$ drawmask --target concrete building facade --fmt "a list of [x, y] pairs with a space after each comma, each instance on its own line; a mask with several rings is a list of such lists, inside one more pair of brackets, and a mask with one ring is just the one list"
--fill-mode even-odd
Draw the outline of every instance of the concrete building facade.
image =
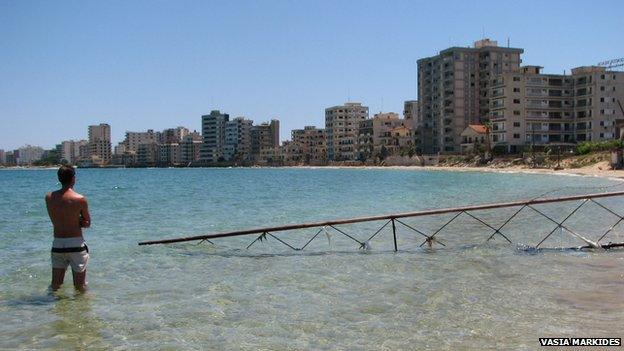
[[125, 146], [124, 152], [132, 152], [137, 153], [139, 145], [144, 144], [148, 144], [158, 142], [159, 135], [151, 129], [146, 130], [148, 131], [142, 132], [137, 132], [127, 131], [126, 133], [124, 142]]
[[423, 153], [430, 154], [440, 152], [452, 153], [460, 151], [462, 141], [461, 134], [468, 125], [483, 123], [489, 114], [489, 85], [493, 76], [518, 69], [520, 65], [523, 49], [498, 46], [496, 41], [484, 39], [474, 43], [473, 48], [452, 47], [442, 51], [437, 55], [418, 60], [418, 98], [421, 120], [415, 129], [419, 130], [419, 145]]
[[252, 159], [257, 160], [263, 149], [276, 149], [280, 147], [279, 130], [279, 120], [273, 119], [269, 122], [264, 122], [259, 125], [252, 126], [250, 130], [251, 142], [251, 151]]
[[182, 160], [181, 155], [181, 148], [179, 143], [168, 143], [164, 144], [159, 144], [159, 159], [158, 161], [159, 165], [168, 166], [175, 166], [181, 164]]
[[324, 164], [328, 158], [327, 152], [326, 133], [326, 129], [319, 129], [314, 126], [305, 126], [304, 129], [296, 129], [291, 131], [291, 136], [292, 142], [287, 145], [287, 153], [289, 161], [299, 162], [303, 162], [307, 164]]
[[140, 144], [137, 151], [137, 164], [141, 166], [155, 166], [159, 163], [160, 159], [160, 147], [158, 143], [154, 142], [150, 143]]
[[382, 156], [384, 157], [391, 154], [397, 153], [401, 146], [405, 146], [411, 142], [410, 129], [405, 126], [407, 120], [399, 118], [397, 113], [390, 112], [388, 113], [381, 113], [375, 114], [373, 118], [360, 121], [358, 130], [357, 149], [358, 159], [365, 160], [373, 157]]
[[226, 161], [242, 161], [248, 159], [251, 153], [251, 130], [254, 122], [243, 117], [238, 117], [226, 123], [224, 157]]
[[624, 117], [622, 106], [624, 102], [624, 72], [618, 71], [608, 71], [603, 67], [588, 66], [575, 68], [571, 70], [574, 81], [574, 105], [575, 127], [575, 137], [577, 141], [594, 140], [598, 141], [611, 139], [619, 137], [616, 132], [616, 126]]
[[404, 102], [404, 108], [403, 112], [404, 124], [409, 129], [415, 130], [415, 126], [419, 124], [420, 122], [419, 105], [417, 100], [409, 100]]
[[88, 140], [80, 140], [76, 141], [72, 140], [68, 140], [66, 141], [62, 141], [60, 145], [60, 161], [65, 162], [71, 164], [76, 164], [83, 158], [89, 156], [80, 152], [85, 149], [83, 148], [88, 144]]
[[224, 160], [225, 136], [226, 125], [229, 120], [229, 115], [221, 112], [218, 110], [213, 110], [210, 114], [202, 116], [202, 132], [203, 142], [200, 154], [200, 161], [207, 163], [211, 163]]
[[88, 127], [88, 139], [89, 157], [91, 157], [91, 163], [98, 165], [109, 163], [112, 157], [111, 136], [111, 129], [110, 125], [102, 123], [104, 124], [92, 125]]
[[189, 134], [189, 129], [183, 126], [179, 126], [175, 128], [169, 128], [162, 131], [158, 136], [159, 137], [158, 142], [162, 144], [166, 144], [179, 143], [182, 141], [185, 136]]
[[16, 155], [15, 159], [16, 165], [29, 165], [36, 161], [40, 160], [44, 154], [44, 149], [38, 146], [26, 145], [19, 148], [18, 150], [14, 151], [14, 155]]
[[189, 165], [200, 160], [200, 151], [203, 140], [200, 134], [196, 132], [192, 132], [185, 136], [180, 144], [181, 158], [181, 163], [185, 165]]
[[607, 71], [602, 67], [581, 67], [573, 69], [571, 75], [551, 74], [542, 74], [540, 66], [524, 66], [517, 70], [496, 76], [491, 83], [490, 119], [492, 123], [491, 139], [492, 145], [501, 147], [512, 153], [519, 153], [528, 146], [552, 144], [570, 144], [585, 141], [612, 139], [616, 137], [616, 123], [624, 117], [617, 103], [624, 98], [624, 72], [615, 72]]
[[369, 109], [360, 103], [352, 102], [348, 102], [341, 106], [335, 106], [325, 109], [325, 127], [327, 138], [327, 147], [328, 159], [333, 161], [354, 160], [357, 158], [357, 146], [358, 134], [360, 122], [367, 119], [369, 115]]

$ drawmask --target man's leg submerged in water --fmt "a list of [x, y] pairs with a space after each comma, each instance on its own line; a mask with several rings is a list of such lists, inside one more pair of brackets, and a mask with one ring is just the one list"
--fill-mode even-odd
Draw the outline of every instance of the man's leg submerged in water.
[[86, 273], [87, 273], [86, 269], [82, 272], [78, 272], [72, 271], [73, 277], [73, 281], [75, 289], [80, 291], [82, 292], [86, 291], [87, 286], [86, 279]]
[[52, 276], [51, 289], [54, 290], [58, 290], [63, 283], [66, 270], [67, 269], [56, 268], [52, 268]]

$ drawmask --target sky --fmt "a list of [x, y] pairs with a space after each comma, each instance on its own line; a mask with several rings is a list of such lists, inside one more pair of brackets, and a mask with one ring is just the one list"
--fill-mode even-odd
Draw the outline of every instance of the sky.
[[469, 46], [483, 37], [524, 49], [523, 63], [544, 66], [545, 73], [562, 73], [573, 68], [624, 56], [624, 1], [404, 1], [322, 1], [209, 1], [159, 0], [54, 1], [0, 0], [0, 149], [10, 150], [29, 144], [50, 148], [65, 139], [87, 139], [87, 125], [105, 123], [111, 124], [114, 145], [123, 139], [126, 131], [159, 130], [182, 125], [193, 130], [201, 130], [201, 115], [217, 109], [233, 117], [244, 116], [258, 123], [277, 117], [281, 122], [281, 140], [290, 139], [290, 130], [310, 125], [324, 127], [324, 109], [351, 100], [369, 106], [371, 115], [381, 111], [402, 113], [404, 100], [417, 99], [416, 61], [452, 46]]

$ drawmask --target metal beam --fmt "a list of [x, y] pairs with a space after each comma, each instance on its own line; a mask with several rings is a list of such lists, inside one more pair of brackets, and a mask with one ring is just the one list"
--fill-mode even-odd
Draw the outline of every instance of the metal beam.
[[534, 199], [522, 201], [499, 203], [440, 209], [411, 212], [374, 216], [352, 218], [329, 221], [286, 225], [273, 227], [259, 228], [192, 236], [140, 242], [137, 244], [142, 245], [165, 244], [218, 238], [231, 237], [270, 232], [288, 231], [299, 229], [347, 224], [415, 217], [427, 216], [460, 212], [503, 208], [560, 202], [609, 197], [620, 196], [624, 195], [624, 191], [614, 192], [600, 193], [541, 199]]

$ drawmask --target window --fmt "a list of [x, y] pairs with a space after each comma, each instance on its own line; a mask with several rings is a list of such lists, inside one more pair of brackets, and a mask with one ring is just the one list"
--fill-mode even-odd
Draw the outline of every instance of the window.
[[520, 88], [513, 88], [513, 92], [520, 92]]
[[604, 102], [604, 97], [601, 97], [600, 100], [600, 102]]
[[520, 77], [516, 76], [514, 76], [513, 79], [513, 81], [520, 81]]
[[518, 99], [513, 99], [513, 103], [515, 104], [519, 104], [520, 102], [520, 100]]
[[518, 110], [514, 110], [513, 113], [513, 115], [518, 116], [520, 115], [520, 111]]
[[603, 73], [601, 76], [602, 81], [603, 80], [605, 79], [605, 75]]
[[513, 138], [516, 139], [520, 139], [520, 134], [516, 133], [514, 135], [513, 133]]
[[600, 89], [600, 91], [605, 91], [605, 87], [603, 86], [601, 86]]
[[514, 122], [513, 125], [515, 127], [520, 127], [521, 126], [520, 122]]

